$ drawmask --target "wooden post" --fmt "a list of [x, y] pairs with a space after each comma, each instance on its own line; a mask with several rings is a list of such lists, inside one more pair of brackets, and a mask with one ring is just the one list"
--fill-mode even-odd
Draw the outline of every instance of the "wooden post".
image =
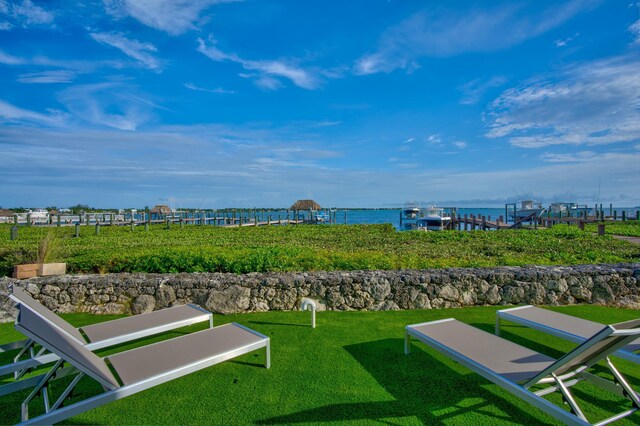
[[145, 222], [145, 226], [144, 227], [145, 231], [149, 231], [149, 222], [147, 222], [149, 221]]
[[347, 210], [345, 210], [344, 215], [344, 224], [347, 225]]
[[623, 210], [622, 213], [622, 221], [626, 221], [627, 220], [626, 215], [626, 210]]
[[614, 220], [617, 220], [617, 210], [614, 210], [613, 212], [613, 216]]
[[403, 220], [402, 211], [400, 211], [400, 215], [399, 222], [401, 228], [403, 224]]
[[170, 229], [171, 227], [171, 221], [169, 217], [167, 215], [165, 218], [165, 229]]
[[81, 224], [77, 223], [75, 225], [75, 238], [79, 238], [80, 234], [80, 225]]
[[15, 225], [13, 225], [10, 230], [10, 239], [13, 240], [17, 240], [18, 238], [18, 227]]
[[110, 218], [110, 225], [113, 226], [114, 224], [114, 218], [115, 214], [112, 212], [111, 211], [109, 216]]
[[180, 228], [183, 229], [184, 223], [183, 219], [181, 216], [179, 220]]
[[57, 216], [57, 227], [60, 227], [61, 225], [61, 216], [59, 213]]
[[16, 225], [17, 227], [18, 223], [18, 218], [17, 214], [14, 214], [13, 219], [14, 217], [14, 225]]
[[611, 203], [609, 207], [609, 212], [610, 212], [609, 216], [613, 216], [614, 215], [613, 211], [613, 207]]
[[98, 235], [100, 234], [100, 222], [96, 222], [95, 227], [95, 234]]
[[585, 223], [581, 220], [578, 221], [578, 226], [581, 231], [584, 231], [585, 225]]
[[600, 236], [604, 236], [605, 234], [605, 224], [603, 223], [599, 223], [598, 226], [598, 235]]
[[130, 225], [131, 229], [131, 231], [134, 231], [135, 229], [136, 223], [134, 218], [132, 214]]
[[31, 226], [31, 215], [29, 212], [26, 216], [27, 223], [26, 224], [27, 226]]
[[487, 227], [486, 226], [486, 217], [483, 215], [481, 218], [481, 226], [483, 231], [486, 231]]
[[467, 231], [468, 229], [468, 224], [467, 219], [468, 221], [468, 216], [466, 212], [464, 215], [464, 231]]
[[90, 216], [88, 212], [86, 215], [86, 225], [89, 226], [90, 224]]

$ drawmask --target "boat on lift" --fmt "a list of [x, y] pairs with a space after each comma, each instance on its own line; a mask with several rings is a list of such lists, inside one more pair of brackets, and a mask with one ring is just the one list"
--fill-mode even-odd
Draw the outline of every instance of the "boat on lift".
[[404, 219], [417, 219], [420, 213], [420, 204], [416, 201], [409, 201], [407, 202], [406, 202], [403, 208], [402, 212]]
[[452, 219], [449, 213], [447, 213], [445, 209], [433, 206], [420, 210], [421, 217], [416, 220], [416, 229], [424, 231], [439, 231], [449, 229]]

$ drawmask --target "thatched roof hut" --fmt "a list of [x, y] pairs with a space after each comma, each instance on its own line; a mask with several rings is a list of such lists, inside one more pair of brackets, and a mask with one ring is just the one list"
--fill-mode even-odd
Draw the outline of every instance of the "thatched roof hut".
[[168, 206], [164, 205], [155, 205], [150, 211], [151, 214], [162, 214], [164, 215], [172, 213], [172, 211]]
[[0, 217], [11, 217], [15, 215], [16, 214], [12, 211], [7, 209], [0, 209]]
[[290, 210], [298, 211], [315, 210], [321, 210], [321, 206], [313, 200], [308, 199], [306, 200], [299, 200], [294, 203], [290, 208]]

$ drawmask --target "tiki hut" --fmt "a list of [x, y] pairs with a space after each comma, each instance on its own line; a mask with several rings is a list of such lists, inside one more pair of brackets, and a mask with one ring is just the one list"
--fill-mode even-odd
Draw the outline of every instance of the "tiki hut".
[[163, 215], [171, 214], [173, 212], [172, 211], [168, 206], [164, 205], [156, 205], [150, 210], [150, 214]]
[[290, 210], [299, 211], [306, 211], [321, 210], [321, 206], [313, 200], [306, 199], [308, 200], [299, 200], [294, 203], [290, 208]]
[[7, 209], [0, 209], [0, 217], [12, 217], [16, 214], [12, 211]]

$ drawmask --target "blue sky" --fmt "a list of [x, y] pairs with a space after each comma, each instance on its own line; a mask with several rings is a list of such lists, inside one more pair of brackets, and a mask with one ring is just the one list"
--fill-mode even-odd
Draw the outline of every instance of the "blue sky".
[[356, 207], [401, 206], [407, 199], [463, 206], [496, 206], [528, 196], [543, 201], [603, 202], [623, 206], [640, 205], [640, 6], [634, 0], [500, 1], [328, 1], [108, 0], [91, 2], [0, 0], [0, 205], [5, 207], [86, 204], [98, 207], [135, 207], [160, 203], [201, 208], [288, 206], [299, 198], [313, 198], [324, 206]]

